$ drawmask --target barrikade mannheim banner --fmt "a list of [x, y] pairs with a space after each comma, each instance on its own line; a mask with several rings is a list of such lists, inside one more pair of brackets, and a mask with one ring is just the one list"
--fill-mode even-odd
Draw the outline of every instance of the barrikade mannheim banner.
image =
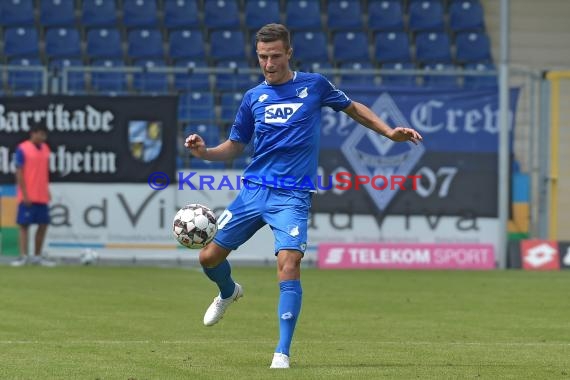
[[146, 182], [149, 175], [157, 170], [173, 174], [175, 167], [175, 142], [177, 126], [176, 110], [177, 106], [176, 97], [94, 97], [72, 96], [38, 96], [36, 97], [14, 97], [0, 98], [0, 184], [13, 184], [15, 169], [13, 155], [18, 144], [27, 138], [31, 126], [35, 124], [44, 124], [49, 132], [48, 143], [52, 151], [50, 163], [51, 178], [52, 182], [87, 182], [91, 183], [112, 182]]
[[[315, 260], [320, 268], [410, 268], [489, 269], [495, 267], [495, 250], [497, 239], [498, 94], [496, 89], [469, 91], [450, 89], [375, 88], [374, 91], [356, 90], [346, 91], [350, 97], [369, 106], [392, 126], [406, 126], [417, 130], [425, 137], [422, 144], [394, 143], [359, 126], [342, 112], [323, 109], [319, 175], [323, 182], [315, 196], [309, 225], [308, 260]], [[15, 169], [12, 157], [17, 144], [27, 137], [29, 128], [34, 123], [44, 123], [50, 132], [48, 141], [52, 151], [50, 166], [52, 183], [52, 224], [47, 241], [50, 254], [78, 252], [85, 246], [119, 255], [195, 258], [194, 252], [178, 248], [171, 237], [170, 220], [177, 209], [187, 203], [198, 202], [206, 204], [220, 213], [236, 193], [236, 189], [194, 190], [185, 184], [181, 191], [176, 181], [181, 171], [186, 178], [191, 172], [198, 172], [190, 180], [209, 175], [219, 183], [223, 176], [238, 176], [242, 171], [176, 168], [177, 97], [92, 97], [40, 96], [21, 98], [0, 98], [0, 184], [13, 186]], [[266, 227], [237, 251], [234, 259], [265, 260], [274, 243], [271, 231]], [[163, 191], [152, 190], [146, 180], [155, 172], [165, 172], [173, 182]], [[510, 94], [511, 146], [519, 90], [513, 89]], [[360, 188], [347, 188], [346, 184], [360, 182]], [[399, 179], [396, 184], [390, 182], [394, 177]]]

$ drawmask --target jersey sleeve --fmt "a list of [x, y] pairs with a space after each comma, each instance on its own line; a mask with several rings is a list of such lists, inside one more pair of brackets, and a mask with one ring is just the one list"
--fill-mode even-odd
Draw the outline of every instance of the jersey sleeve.
[[18, 147], [15, 152], [14, 157], [15, 155], [15, 163], [17, 168], [22, 168], [22, 167], [24, 164], [25, 159], [23, 151], [20, 147]]
[[336, 88], [328, 79], [323, 76], [319, 74], [319, 82], [321, 90], [322, 96], [322, 105], [330, 107], [334, 110], [338, 112], [344, 109], [350, 105], [352, 101], [344, 92]]
[[240, 142], [244, 144], [248, 144], [253, 134], [255, 125], [252, 111], [251, 106], [251, 96], [249, 91], [243, 98], [239, 108], [237, 112], [235, 120], [231, 128], [229, 138], [230, 140]]

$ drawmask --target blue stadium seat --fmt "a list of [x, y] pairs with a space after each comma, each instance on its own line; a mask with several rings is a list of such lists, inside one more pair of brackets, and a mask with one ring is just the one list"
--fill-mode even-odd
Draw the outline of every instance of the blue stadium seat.
[[242, 154], [242, 155], [234, 159], [232, 162], [231, 168], [234, 169], [244, 169], [250, 164], [252, 160], [251, 156], [246, 154]]
[[365, 73], [361, 70], [370, 70], [375, 67], [368, 61], [362, 62], [343, 63], [338, 67], [341, 69], [349, 69], [354, 71], [354, 73], [340, 75], [340, 82], [343, 87], [348, 86], [358, 86], [369, 87], [375, 83], [376, 81], [375, 75], [371, 73]]
[[5, 29], [4, 34], [4, 55], [8, 57], [28, 57], [37, 58], [39, 55], [39, 42], [38, 33], [36, 29], [32, 27], [14, 27]]
[[242, 60], [246, 58], [244, 47], [245, 47], [245, 40], [243, 32], [240, 30], [218, 30], [211, 32], [210, 39], [211, 48], [210, 55], [214, 61], [237, 60]]
[[130, 30], [127, 36], [128, 56], [133, 59], [163, 59], [164, 55], [162, 40], [162, 35], [160, 31], [155, 29], [137, 29], [135, 30]]
[[238, 92], [234, 93], [225, 93], [221, 94], [220, 102], [221, 110], [221, 119], [226, 122], [233, 122], [237, 113], [239, 107], [243, 98], [243, 92]]
[[49, 59], [58, 58], [81, 58], [81, 38], [78, 30], [74, 28], [55, 28], [46, 30], [45, 39], [45, 50], [46, 54]]
[[246, 0], [245, 9], [245, 24], [248, 29], [255, 31], [265, 25], [271, 23], [280, 23], [279, 1], [273, 0]]
[[423, 77], [423, 83], [425, 87], [444, 87], [453, 88], [458, 87], [458, 76], [454, 75], [430, 75], [430, 72], [442, 72], [448, 70], [455, 70], [455, 66], [451, 64], [447, 63], [437, 63], [435, 64], [429, 64], [424, 67], [424, 72], [426, 73]]
[[204, 2], [204, 24], [209, 29], [236, 29], [240, 27], [239, 12], [238, 4], [236, 0], [212, 0]]
[[168, 29], [174, 29], [179, 28], [183, 29], [198, 28], [200, 27], [200, 22], [198, 16], [198, 5], [196, 0], [172, 0], [164, 2], [164, 26]]
[[231, 167], [234, 169], [243, 169], [248, 165], [251, 163], [253, 154], [253, 139], [252, 139], [249, 144], [246, 145], [242, 154], [234, 159], [232, 162]]
[[220, 91], [231, 91], [235, 92], [240, 91], [244, 91], [259, 83], [259, 74], [255, 75], [239, 72], [239, 69], [249, 69], [249, 64], [245, 61], [226, 61], [224, 62], [219, 62], [216, 66], [219, 68], [226, 68], [234, 71], [230, 73], [217, 73], [215, 76], [215, 88]]
[[40, 24], [45, 27], [53, 27], [60, 26], [75, 27], [76, 18], [75, 17], [74, 0], [40, 0]]
[[175, 63], [176, 68], [188, 68], [188, 73], [176, 73], [174, 76], [174, 88], [180, 91], [193, 92], [210, 91], [210, 85], [209, 74], [205, 73], [196, 73], [194, 69], [207, 68], [208, 66], [206, 62], [202, 60], [180, 60]]
[[170, 33], [169, 38], [169, 57], [176, 61], [183, 59], [203, 59], [205, 56], [205, 43], [203, 34], [201, 30], [188, 30], [175, 30]]
[[256, 48], [256, 37], [255, 33], [251, 33], [251, 43], [247, 46], [245, 46], [250, 48], [246, 50], [246, 53], [251, 56], [251, 59], [257, 62], [258, 60]]
[[480, 2], [476, 0], [463, 0], [459, 1], [455, 1], [450, 4], [449, 13], [449, 26], [451, 30], [455, 32], [468, 31], [480, 31], [484, 30], [484, 15], [482, 6]]
[[101, 59], [105, 58], [114, 59], [122, 59], [123, 54], [121, 46], [121, 38], [119, 30], [111, 28], [104, 28], [102, 29], [91, 29], [87, 32], [86, 45], [86, 52], [90, 59]]
[[[464, 87], [470, 89], [488, 88], [491, 87], [493, 88], [498, 86], [498, 79], [495, 71], [494, 75], [489, 76], [483, 75], [479, 76], [465, 75], [464, 78]], [[464, 65], [465, 70], [482, 72], [482, 74], [491, 72], [496, 70], [495, 66], [490, 63], [473, 63]]]
[[[214, 170], [225, 169], [225, 163], [220, 161], [206, 161], [198, 158], [192, 157], [190, 157], [189, 163], [190, 169], [203, 169]], [[216, 187], [216, 184], [211, 185]]]
[[[425, 1], [427, 1], [425, 0], [407, 0], [408, 6], [412, 4], [413, 3], [421, 3]], [[428, 1], [437, 1], [441, 3], [444, 0], [427, 0]], [[448, 2], [451, 1], [455, 1], [453, 0], [447, 0]], [[406, 2], [403, 0], [402, 0], [402, 2]]]
[[333, 60], [337, 62], [345, 62], [349, 61], [352, 62], [361, 61], [366, 62], [370, 61], [368, 37], [364, 32], [354, 32], [350, 31], [344, 32], [336, 32], [333, 37]]
[[143, 68], [145, 71], [141, 73], [134, 73], [133, 78], [133, 89], [142, 93], [159, 94], [163, 94], [168, 93], [169, 89], [168, 74], [164, 73], [151, 72], [146, 70], [158, 67], [162, 67], [166, 66], [164, 61], [160, 59], [144, 59], [142, 60], [134, 61], [134, 65]]
[[400, 0], [369, 0], [368, 11], [368, 28], [372, 31], [404, 31], [404, 14], [401, 2]]
[[213, 124], [195, 123], [189, 123], [184, 126], [183, 135], [184, 133], [185, 138], [193, 134], [197, 134], [201, 136], [206, 142], [210, 146], [219, 144], [223, 139], [223, 137], [220, 129], [217, 125]]
[[327, 25], [330, 30], [363, 30], [362, 16], [363, 12], [360, 4], [360, 0], [329, 0], [327, 3]]
[[410, 43], [408, 34], [404, 32], [380, 32], [375, 35], [374, 48], [374, 56], [375, 60], [382, 63], [391, 62], [411, 62], [410, 49], [409, 50]]
[[458, 33], [455, 40], [456, 46], [456, 60], [460, 63], [475, 63], [492, 62], [489, 36], [484, 33], [471, 33]]
[[422, 1], [418, 1], [412, 2], [409, 6], [409, 29], [414, 32], [419, 31], [444, 31], [444, 11], [442, 3], [438, 0], [424, 0]]
[[83, 26], [87, 28], [96, 27], [115, 27], [117, 23], [117, 13], [115, 0], [83, 0], [82, 5], [82, 10], [81, 21]]
[[25, 26], [33, 26], [35, 21], [34, 16], [34, 9], [33, 0], [4, 0], [0, 2], [0, 25], [5, 27], [16, 26], [24, 27]]
[[[71, 71], [66, 73], [67, 77], [67, 93], [72, 94], [83, 94], [87, 91], [86, 87], [85, 72]], [[63, 68], [66, 67], [82, 67], [83, 65], [80, 59], [73, 59], [63, 58], [61, 59], [55, 59], [51, 61], [49, 66], [51, 70], [56, 70], [61, 72], [62, 82], [64, 77]]]
[[211, 122], [215, 119], [215, 106], [213, 94], [209, 92], [192, 92], [181, 94], [179, 98], [178, 116], [178, 120], [184, 122], [200, 122], [198, 123]]
[[304, 31], [295, 33], [292, 38], [293, 52], [293, 59], [303, 62], [306, 61], [315, 62], [324, 62], [329, 60], [327, 49], [327, 38], [324, 32], [320, 31]]
[[[26, 71], [8, 70], [7, 84], [13, 94], [18, 95], [26, 95], [41, 94], [43, 85], [42, 74], [40, 71]], [[8, 65], [15, 66], [27, 67], [32, 66], [42, 66], [42, 65], [38, 58], [15, 58], [8, 61]]]
[[[125, 72], [115, 71], [110, 71], [106, 72], [91, 72], [91, 87], [95, 92], [115, 95], [125, 93], [127, 90], [127, 76]], [[92, 66], [110, 69], [125, 67], [121, 60], [112, 60], [97, 60], [93, 61]]]
[[[417, 86], [417, 79], [415, 75], [403, 74], [382, 74], [382, 85], [393, 86]], [[387, 63], [382, 66], [382, 70], [398, 71], [407, 70], [416, 70], [415, 64], [408, 62], [402, 63]]]
[[317, 61], [309, 62], [311, 61], [305, 61], [300, 63], [298, 67], [300, 71], [309, 72], [322, 73], [322, 72], [333, 68], [333, 66], [330, 62], [326, 61], [319, 62]]
[[291, 31], [304, 30], [322, 30], [321, 13], [320, 2], [312, 0], [287, 0], [286, 5], [286, 24]]
[[128, 28], [147, 27], [153, 27], [157, 25], [157, 9], [156, 0], [123, 0], [123, 25]]
[[451, 63], [451, 44], [449, 36], [447, 33], [433, 32], [421, 32], [416, 35], [415, 46], [416, 44], [416, 60], [421, 63]]

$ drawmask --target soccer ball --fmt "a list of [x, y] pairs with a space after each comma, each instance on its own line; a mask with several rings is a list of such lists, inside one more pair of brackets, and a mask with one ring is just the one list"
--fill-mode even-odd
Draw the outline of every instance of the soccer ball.
[[86, 249], [81, 253], [80, 258], [80, 263], [83, 265], [89, 265], [93, 264], [97, 262], [99, 257], [97, 252], [91, 249]]
[[173, 221], [173, 234], [176, 240], [182, 245], [188, 248], [194, 249], [198, 249], [203, 247], [212, 241], [217, 231], [216, 217], [212, 210], [205, 206], [200, 204], [189, 204], [179, 210], [176, 214]]

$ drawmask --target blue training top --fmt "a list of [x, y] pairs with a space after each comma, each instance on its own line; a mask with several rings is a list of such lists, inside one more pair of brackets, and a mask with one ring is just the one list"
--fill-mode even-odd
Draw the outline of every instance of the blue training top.
[[304, 190], [316, 190], [311, 184], [316, 184], [321, 121], [321, 107], [328, 106], [337, 111], [345, 109], [351, 102], [344, 92], [338, 89], [321, 74], [294, 72], [293, 78], [285, 83], [277, 85], [269, 85], [265, 81], [245, 93], [228, 139], [246, 144], [254, 137], [252, 162], [244, 170], [244, 177], [252, 182], [273, 187]]

